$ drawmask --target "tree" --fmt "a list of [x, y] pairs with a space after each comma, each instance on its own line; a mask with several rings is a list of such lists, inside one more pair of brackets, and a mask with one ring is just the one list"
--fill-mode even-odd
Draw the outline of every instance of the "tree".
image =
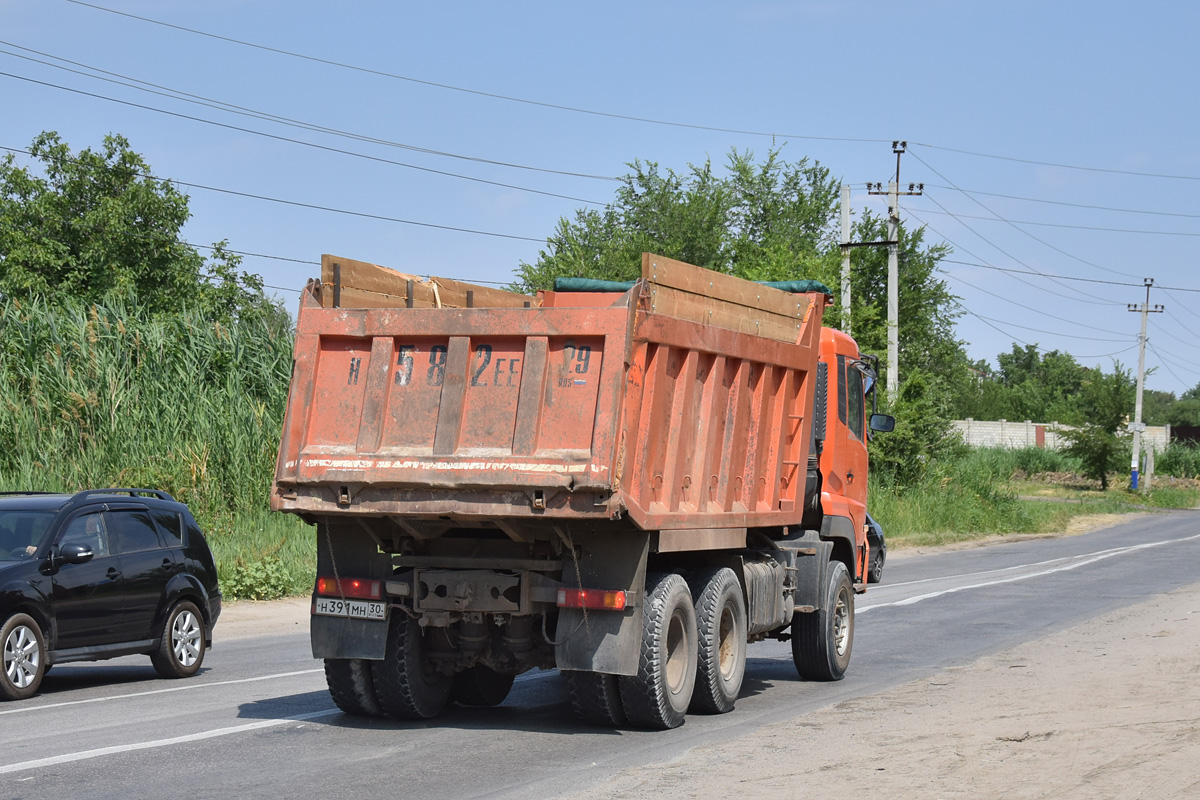
[[9, 297], [79, 298], [92, 303], [112, 296], [137, 298], [137, 305], [159, 313], [197, 305], [217, 316], [268, 310], [271, 304], [262, 297], [261, 279], [238, 271], [239, 259], [218, 243], [208, 261], [180, 238], [180, 230], [189, 217], [188, 198], [170, 182], [152, 176], [149, 166], [122, 135], [107, 135], [99, 152], [86, 149], [74, 154], [55, 132], [44, 132], [35, 138], [29, 151], [41, 165], [41, 175], [28, 167], [18, 167], [13, 153], [0, 160], [0, 296]]
[[999, 367], [995, 375], [970, 387], [955, 399], [954, 406], [959, 416], [981, 419], [1029, 419], [1077, 425], [1087, 421], [1087, 415], [1080, 403], [1080, 390], [1092, 371], [1077, 362], [1072, 355], [1055, 350], [1044, 352], [1035, 344], [1019, 345], [1014, 343], [1011, 352], [999, 354], [996, 359]]
[[1134, 403], [1135, 384], [1129, 370], [1114, 362], [1113, 373], [1107, 374], [1098, 369], [1089, 369], [1080, 387], [1079, 409], [1087, 421], [1078, 427], [1062, 431], [1069, 444], [1064, 450], [1081, 460], [1085, 476], [1099, 481], [1103, 491], [1108, 488], [1107, 473], [1121, 469], [1124, 454], [1128, 453], [1127, 437], [1117, 435], [1118, 430], [1127, 419]]
[[[718, 177], [709, 159], [681, 174], [651, 162], [633, 161], [612, 202], [602, 210], [579, 210], [572, 219], [562, 218], [534, 264], [522, 263], [512, 289], [524, 292], [552, 288], [555, 278], [568, 276], [630, 281], [640, 276], [641, 254], [648, 251], [752, 280], [817, 279], [830, 286], [840, 285], [839, 184], [826, 167], [804, 158], [792, 163], [782, 158], [780, 149], [771, 149], [760, 163], [751, 152], [734, 150], [728, 156], [725, 174]], [[955, 300], [944, 283], [936, 277], [937, 264], [949, 251], [944, 245], [926, 246], [922, 230], [910, 231], [902, 227], [900, 233], [901, 370], [924, 369], [939, 382], [970, 379], [967, 358], [954, 334]], [[878, 355], [886, 354], [886, 253], [873, 247], [856, 251], [852, 280], [853, 330], [863, 352]], [[856, 241], [885, 239], [886, 220], [865, 212], [854, 228]], [[842, 323], [839, 305], [825, 309], [825, 323], [837, 327]]]
[[681, 174], [652, 162], [633, 161], [613, 200], [603, 211], [579, 210], [573, 219], [562, 218], [534, 264], [520, 263], [514, 289], [522, 292], [552, 288], [554, 279], [563, 276], [624, 280], [640, 277], [641, 253], [650, 252], [727, 273], [758, 280], [780, 280], [804, 277], [827, 281], [837, 274], [833, 227], [838, 210], [838, 185], [827, 168], [804, 159], [788, 164], [774, 148], [760, 164], [750, 152], [730, 151], [726, 177], [717, 177], [709, 159]]

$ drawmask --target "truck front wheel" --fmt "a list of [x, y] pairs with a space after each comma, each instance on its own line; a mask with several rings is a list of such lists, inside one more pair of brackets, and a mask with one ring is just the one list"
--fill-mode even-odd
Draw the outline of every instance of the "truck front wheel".
[[386, 714], [398, 719], [417, 720], [429, 719], [440, 713], [447, 703], [452, 685], [452, 678], [435, 670], [426, 657], [422, 629], [417, 621], [400, 612], [392, 614], [384, 660], [371, 662], [371, 671], [379, 704]]
[[678, 573], [647, 577], [647, 588], [643, 613], [642, 641], [637, 675], [620, 677], [620, 692], [624, 709], [631, 723], [648, 728], [669, 729], [682, 725], [694, 690], [698, 652], [696, 612], [690, 591], [684, 579]]
[[854, 628], [854, 593], [846, 567], [840, 561], [833, 561], [828, 565], [825, 597], [821, 609], [815, 612], [797, 613], [793, 618], [791, 642], [794, 662], [800, 676], [805, 679], [828, 681], [841, 680], [850, 662]]

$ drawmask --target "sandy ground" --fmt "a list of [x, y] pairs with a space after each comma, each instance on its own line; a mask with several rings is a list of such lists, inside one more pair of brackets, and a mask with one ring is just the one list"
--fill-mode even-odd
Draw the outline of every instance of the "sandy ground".
[[[674, 763], [629, 770], [578, 798], [706, 798], [722, 796], [808, 798], [851, 792], [893, 800], [939, 798], [1200, 798], [1200, 587], [1199, 583], [1013, 649], [869, 697], [853, 700], [714, 746], [697, 747]], [[217, 639], [307, 630], [308, 598], [264, 603], [230, 603], [216, 626]]]

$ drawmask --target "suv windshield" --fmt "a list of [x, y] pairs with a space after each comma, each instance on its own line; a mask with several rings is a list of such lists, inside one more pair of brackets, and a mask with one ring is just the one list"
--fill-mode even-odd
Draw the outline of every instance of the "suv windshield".
[[0, 513], [0, 561], [7, 561], [31, 558], [43, 539], [48, 527], [56, 515], [54, 511], [40, 511], [12, 509], [2, 509]]

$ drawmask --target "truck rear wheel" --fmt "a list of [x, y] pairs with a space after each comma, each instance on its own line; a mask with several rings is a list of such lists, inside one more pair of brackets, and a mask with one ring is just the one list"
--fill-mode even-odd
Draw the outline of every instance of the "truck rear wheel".
[[452, 684], [452, 678], [433, 669], [426, 656], [422, 629], [416, 620], [400, 612], [392, 614], [384, 660], [371, 662], [371, 672], [380, 706], [387, 715], [398, 719], [419, 720], [432, 718], [442, 711], [448, 700]]
[[371, 673], [370, 662], [362, 659], [324, 659], [324, 669], [328, 688], [331, 696], [337, 706], [345, 713], [360, 716], [382, 716], [384, 712], [377, 699]]
[[587, 723], [599, 726], [616, 728], [626, 725], [628, 721], [622, 703], [618, 676], [602, 673], [570, 670], [562, 672], [566, 680], [571, 706], [578, 717]]
[[694, 690], [698, 652], [696, 614], [691, 594], [684, 579], [677, 574], [647, 576], [647, 589], [643, 612], [642, 638], [638, 672], [633, 676], [620, 677], [620, 692], [624, 709], [631, 723], [648, 728], [669, 729], [682, 725]]
[[514, 682], [514, 676], [501, 674], [482, 664], [476, 664], [454, 676], [450, 697], [454, 701], [465, 706], [487, 707], [496, 706], [502, 703], [508, 695]]
[[698, 630], [698, 650], [696, 682], [689, 710], [702, 713], [725, 713], [733, 710], [743, 682], [747, 650], [747, 626], [745, 600], [736, 574], [730, 568], [721, 568], [702, 575], [692, 583]]
[[794, 663], [801, 677], [810, 680], [833, 681], [843, 678], [851, 657], [854, 627], [854, 593], [846, 567], [840, 561], [833, 561], [828, 565], [826, 591], [820, 611], [794, 614], [791, 640]]

